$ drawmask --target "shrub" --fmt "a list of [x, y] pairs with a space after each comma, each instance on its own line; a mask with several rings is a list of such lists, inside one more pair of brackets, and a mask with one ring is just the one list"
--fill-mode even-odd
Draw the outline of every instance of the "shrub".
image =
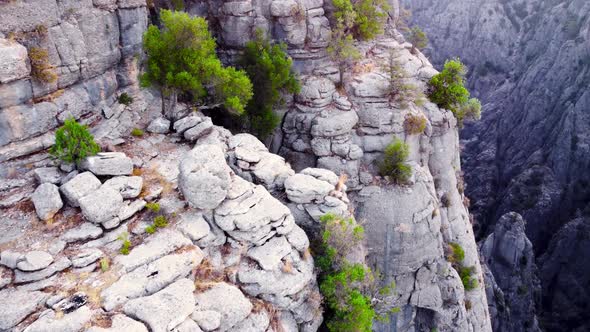
[[387, 146], [384, 152], [384, 157], [379, 167], [381, 176], [389, 176], [396, 184], [406, 184], [412, 173], [412, 169], [406, 162], [409, 155], [409, 146], [399, 139], [396, 138], [391, 144]]
[[370, 40], [383, 33], [384, 29], [382, 29], [387, 18], [387, 13], [390, 8], [388, 4], [385, 0], [357, 0], [353, 5], [354, 10], [356, 13], [354, 31], [357, 38], [365, 40]]
[[447, 256], [447, 260], [452, 263], [453, 268], [457, 271], [460, 277], [465, 290], [468, 291], [472, 290], [478, 287], [478, 280], [474, 277], [475, 271], [475, 266], [465, 266], [464, 263], [465, 253], [462, 247], [458, 243], [452, 242], [448, 244], [451, 250], [451, 254]]
[[160, 210], [160, 205], [161, 204], [153, 202], [155, 203], [146, 203], [145, 207], [149, 210], [154, 213], [158, 213]]
[[29, 56], [31, 64], [31, 73], [34, 78], [41, 82], [46, 83], [52, 83], [56, 82], [58, 77], [55, 71], [55, 67], [50, 64], [47, 50], [42, 48], [36, 47], [31, 47], [28, 51]]
[[105, 257], [103, 257], [100, 261], [100, 267], [102, 272], [107, 272], [110, 266], [109, 259]]
[[252, 96], [252, 85], [245, 72], [236, 69], [232, 67], [224, 67], [216, 54], [216, 44], [208, 29], [207, 21], [200, 17], [193, 17], [186, 13], [161, 10], [160, 15], [162, 30], [152, 24], [144, 34], [144, 48], [147, 54], [147, 62], [146, 71], [141, 77], [141, 82], [144, 87], [156, 85], [161, 89], [162, 93], [172, 99], [171, 105], [175, 104], [178, 93], [185, 93], [201, 101], [206, 97], [210, 97], [211, 101], [239, 114], [244, 112], [244, 108]]
[[299, 93], [300, 87], [292, 68], [292, 59], [286, 54], [286, 45], [282, 43], [278, 44], [271, 44], [268, 39], [264, 37], [262, 30], [257, 30], [255, 39], [247, 43], [238, 64], [247, 74], [253, 85], [253, 97], [247, 104], [245, 114], [248, 130], [261, 139], [266, 138], [280, 122], [280, 118], [273, 112], [273, 107], [284, 103], [280, 93]]
[[411, 53], [415, 54], [416, 53], [416, 49], [421, 49], [427, 46], [428, 42], [428, 38], [423, 30], [416, 26], [414, 26], [409, 32], [408, 40], [412, 45]]
[[426, 118], [422, 115], [408, 114], [405, 119], [404, 122], [404, 128], [406, 133], [411, 135], [414, 134], [422, 134], [424, 131], [426, 127], [427, 122]]
[[451, 248], [452, 253], [448, 260], [452, 262], [453, 263], [459, 263], [463, 261], [465, 256], [464, 250], [463, 249], [458, 243], [452, 242], [449, 245]]
[[355, 332], [359, 331], [368, 332], [372, 331], [373, 319], [384, 319], [385, 315], [397, 311], [390, 305], [384, 305], [392, 301], [383, 301], [379, 299], [391, 295], [396, 284], [392, 283], [384, 287], [378, 287], [378, 276], [369, 268], [363, 264], [349, 262], [346, 257], [363, 241], [364, 229], [355, 223], [352, 218], [344, 218], [331, 214], [326, 214], [320, 218], [323, 229], [322, 236], [322, 243], [316, 260], [316, 264], [320, 271], [320, 290], [327, 306], [326, 318], [328, 330], [335, 332], [346, 331]]
[[118, 240], [122, 241], [122, 245], [119, 251], [120, 253], [124, 255], [128, 255], [130, 253], [131, 243], [128, 237], [128, 233], [122, 233], [118, 238]]
[[466, 266], [461, 266], [458, 271], [462, 282], [466, 291], [470, 291], [478, 287], [478, 283], [476, 278], [472, 277], [475, 272], [475, 268], [474, 266], [464, 267]]
[[152, 224], [152, 225], [147, 226], [145, 229], [145, 231], [149, 234], [153, 234], [157, 231], [157, 227], [156, 226]]
[[476, 120], [480, 118], [481, 110], [481, 103], [475, 98], [469, 99], [470, 95], [469, 91], [464, 87], [467, 69], [463, 63], [458, 59], [449, 60], [445, 63], [443, 71], [432, 77], [429, 83], [429, 96], [430, 100], [442, 108], [448, 109], [454, 114], [458, 121], [460, 128], [462, 125], [465, 118]]
[[55, 143], [49, 150], [50, 155], [67, 163], [78, 163], [88, 156], [94, 155], [100, 151], [100, 148], [88, 130], [87, 126], [79, 124], [74, 118], [70, 118], [65, 121], [64, 125], [57, 130], [55, 136]]
[[138, 128], [134, 128], [131, 132], [131, 135], [135, 137], [140, 137], [144, 135], [144, 131]]
[[118, 103], [121, 104], [128, 106], [129, 105], [133, 102], [133, 97], [130, 96], [126, 93], [122, 93], [122, 94], [118, 96]]
[[167, 226], [168, 224], [167, 219], [163, 216], [161, 215], [154, 218], [154, 222], [153, 225], [158, 228], [163, 228]]
[[339, 70], [339, 79], [338, 86], [341, 87], [344, 85], [344, 81], [343, 77], [347, 66], [361, 57], [360, 53], [354, 44], [354, 39], [343, 21], [339, 21], [332, 31], [331, 39], [327, 51], [331, 58], [338, 64]]

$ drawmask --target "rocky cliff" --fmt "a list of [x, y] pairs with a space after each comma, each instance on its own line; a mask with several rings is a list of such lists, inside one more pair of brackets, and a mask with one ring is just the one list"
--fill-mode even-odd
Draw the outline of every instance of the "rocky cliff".
[[[343, 88], [337, 90], [338, 68], [327, 55], [326, 48], [331, 33], [327, 13], [332, 5], [321, 1], [278, 0], [265, 2], [186, 1], [183, 6], [188, 13], [207, 17], [218, 40], [221, 54], [229, 63], [258, 27], [287, 44], [303, 83], [301, 92], [285, 105], [282, 127], [268, 144], [271, 151], [249, 134], [233, 134], [213, 124], [211, 119], [179, 105], [174, 122], [159, 117], [161, 103], [150, 91], [138, 89], [136, 79], [141, 37], [151, 11], [140, 1], [90, 1], [68, 6], [66, 1], [47, 1], [48, 14], [38, 16], [38, 2], [18, 1], [0, 5], [0, 16], [10, 23], [3, 27], [2, 54], [8, 55], [0, 89], [8, 102], [2, 106], [0, 125], [8, 128], [2, 142], [2, 198], [5, 236], [0, 247], [2, 262], [0, 328], [33, 331], [47, 329], [69, 331], [89, 330], [186, 331], [316, 331], [321, 321], [320, 298], [308, 245], [321, 216], [328, 212], [353, 216], [365, 226], [368, 262], [382, 273], [385, 282], [396, 281], [394, 304], [401, 309], [386, 323], [377, 323], [376, 331], [491, 331], [484, 280], [463, 188], [458, 132], [454, 115], [426, 101], [403, 105], [389, 98], [391, 88], [386, 67], [393, 55], [408, 74], [406, 81], [424, 92], [426, 81], [436, 73], [424, 55], [410, 53], [410, 47], [391, 25], [386, 36], [358, 45], [364, 58], [345, 71]], [[100, 155], [85, 162], [81, 171], [58, 169], [42, 150], [51, 144], [52, 130], [70, 114], [93, 126], [94, 135], [108, 148], [120, 153]], [[378, 175], [376, 164], [395, 137], [409, 144], [412, 177], [409, 184], [401, 187]], [[30, 48], [45, 47], [58, 80], [41, 90], [31, 73]], [[450, 260], [451, 244], [464, 249], [463, 265], [472, 269], [477, 285], [468, 291]], [[409, 117], [425, 118], [425, 131], [409, 132], [404, 124]], [[166, 216], [168, 225], [151, 235], [144, 232], [158, 216]], [[147, 126], [151, 133], [137, 139], [129, 136], [130, 128]], [[128, 107], [114, 101], [124, 91], [135, 98]], [[27, 43], [32, 34], [45, 31], [41, 45]], [[171, 7], [163, 1], [151, 4], [157, 7]], [[396, 15], [397, 3], [393, 3], [391, 17]], [[14, 298], [25, 305], [15, 307]]]
[[[467, 186], [466, 192], [472, 201], [480, 236], [485, 236], [492, 232], [497, 221], [505, 212], [516, 211], [527, 221], [526, 234], [531, 241], [537, 258], [543, 255], [558, 255], [553, 244], [560, 241], [556, 238], [563, 235], [587, 219], [590, 198], [588, 190], [588, 112], [590, 101], [587, 87], [590, 81], [590, 7], [587, 1], [443, 1], [426, 1], [403, 1], [413, 13], [412, 21], [428, 32], [431, 42], [428, 53], [438, 66], [447, 58], [459, 56], [471, 67], [469, 84], [485, 104], [482, 121], [467, 128], [463, 133], [465, 149], [463, 155]], [[583, 284], [586, 278], [571, 274], [568, 286], [555, 281], [556, 275], [547, 278], [541, 273], [540, 278], [543, 284], [543, 302], [537, 311], [543, 311], [543, 325], [550, 330], [588, 329], [588, 319], [576, 314], [579, 303], [586, 302], [589, 296], [584, 292], [579, 292], [567, 299], [559, 294], [571, 292], [569, 283]], [[538, 260], [540, 271], [549, 270], [572, 269], [571, 265], [586, 266], [589, 262], [543, 260]], [[584, 234], [576, 245], [583, 243]]]

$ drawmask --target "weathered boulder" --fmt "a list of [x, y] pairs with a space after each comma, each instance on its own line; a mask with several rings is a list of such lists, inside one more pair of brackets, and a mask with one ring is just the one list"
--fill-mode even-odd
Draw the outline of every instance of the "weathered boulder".
[[119, 152], [101, 152], [96, 155], [88, 157], [82, 161], [80, 167], [93, 173], [96, 175], [103, 176], [132, 175], [133, 170], [133, 161], [123, 153]]
[[99, 237], [103, 234], [102, 228], [96, 225], [89, 222], [85, 222], [79, 226], [69, 230], [62, 235], [61, 238], [64, 241], [68, 243], [87, 240], [91, 239], [95, 239]]
[[25, 254], [24, 259], [17, 264], [17, 268], [22, 271], [37, 271], [45, 268], [49, 266], [53, 261], [53, 257], [49, 253], [42, 251], [32, 251]]
[[89, 328], [86, 332], [123, 332], [121, 331], [130, 332], [149, 332], [145, 326], [145, 325], [122, 314], [118, 314], [113, 317], [111, 327], [109, 328], [93, 327]]
[[19, 270], [15, 270], [15, 275], [14, 282], [17, 284], [31, 282], [40, 280], [48, 278], [56, 273], [64, 270], [71, 266], [71, 262], [67, 257], [62, 257], [57, 260], [50, 265], [43, 269], [38, 271], [30, 272], [23, 272]]
[[190, 204], [196, 208], [203, 209], [215, 209], [226, 197], [230, 182], [230, 169], [226, 163], [223, 151], [217, 145], [197, 145], [180, 163], [179, 187], [181, 191]]
[[166, 332], [171, 330], [182, 323], [195, 309], [195, 296], [192, 294], [195, 289], [194, 282], [188, 279], [180, 279], [162, 290], [150, 296], [135, 299], [128, 302], [124, 305], [123, 310], [126, 314], [139, 320], [145, 323], [152, 332]]
[[31, 199], [35, 207], [36, 212], [39, 218], [45, 221], [50, 219], [63, 207], [63, 203], [57, 186], [53, 184], [49, 183], [44, 183], [37, 187], [35, 191], [31, 197]]
[[117, 216], [121, 207], [123, 204], [123, 198], [119, 192], [107, 186], [99, 188], [95, 191], [90, 193], [79, 200], [80, 207], [85, 218], [92, 223], [103, 223], [111, 220]]
[[37, 291], [30, 292], [12, 289], [7, 289], [0, 292], [0, 330], [9, 330], [15, 326], [40, 307], [49, 296], [48, 294]]
[[143, 181], [142, 177], [138, 176], [118, 176], [108, 180], [104, 182], [103, 186], [110, 187], [120, 192], [120, 193], [124, 199], [134, 198], [139, 196], [143, 185]]
[[303, 174], [296, 174], [288, 178], [285, 182], [285, 191], [290, 201], [297, 203], [303, 203], [322, 202], [327, 195], [334, 189], [334, 186], [325, 181], [319, 180], [312, 176]]
[[196, 302], [196, 311], [215, 311], [221, 314], [221, 323], [219, 327], [219, 331], [226, 331], [247, 317], [250, 313], [253, 307], [251, 303], [236, 286], [225, 283], [219, 283], [207, 290], [195, 296]]
[[85, 267], [95, 262], [101, 258], [104, 254], [100, 249], [94, 248], [88, 248], [80, 250], [76, 255], [71, 258], [72, 266], [76, 268], [80, 268]]
[[221, 323], [221, 313], [217, 311], [211, 310], [204, 310], [202, 311], [196, 311], [191, 314], [191, 318], [197, 323], [202, 330], [207, 331], [212, 331], [220, 327]]
[[169, 132], [170, 130], [171, 123], [168, 119], [161, 117], [159, 117], [155, 119], [147, 126], [147, 131], [152, 133], [165, 134]]
[[3, 84], [28, 76], [30, 71], [30, 66], [29, 66], [27, 50], [24, 46], [16, 42], [1, 38], [0, 39], [0, 83]]
[[25, 331], [30, 332], [51, 332], [55, 331], [72, 332], [80, 331], [90, 320], [92, 316], [92, 310], [87, 306], [83, 306], [78, 309], [59, 317], [55, 311], [51, 310], [46, 311], [42, 316], [26, 328]]
[[64, 184], [60, 187], [60, 190], [64, 196], [68, 204], [75, 207], [79, 207], [79, 200], [83, 197], [96, 190], [101, 186], [101, 183], [95, 175], [90, 172], [84, 172], [77, 175], [69, 181]]
[[34, 174], [35, 178], [39, 184], [48, 183], [59, 184], [62, 178], [62, 174], [57, 167], [42, 167], [34, 169]]
[[274, 237], [263, 245], [258, 247], [254, 247], [249, 250], [247, 254], [251, 258], [259, 263], [262, 268], [266, 270], [273, 270], [279, 267], [279, 264], [284, 257], [291, 252], [292, 249], [290, 244], [285, 237]]

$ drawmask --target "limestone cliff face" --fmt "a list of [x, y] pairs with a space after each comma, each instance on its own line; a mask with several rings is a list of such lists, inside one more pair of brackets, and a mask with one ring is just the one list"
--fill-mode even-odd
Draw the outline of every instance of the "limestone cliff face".
[[[421, 90], [436, 71], [422, 54], [415, 54], [390, 24], [386, 35], [372, 42], [358, 44], [363, 58], [345, 71], [343, 89], [336, 89], [338, 70], [325, 51], [331, 34], [326, 13], [331, 10], [330, 2], [289, 0], [220, 2], [185, 0], [185, 11], [208, 18], [225, 60], [229, 63], [259, 27], [273, 38], [287, 43], [302, 83], [302, 91], [279, 112], [284, 113], [283, 124], [269, 144], [270, 150], [250, 135], [234, 135], [212, 124], [210, 119], [179, 108], [172, 138], [156, 135], [123, 146], [138, 167], [155, 170], [183, 194], [165, 188], [160, 199], [167, 210], [209, 229], [208, 236], [198, 237], [200, 231], [179, 220], [166, 234], [153, 239], [140, 232], [131, 236], [143, 246], [128, 258], [119, 256], [113, 265], [124, 270], [106, 285], [99, 303], [105, 311], [125, 303], [113, 328], [131, 317], [158, 331], [161, 324], [149, 306], [169, 298], [191, 316], [184, 321], [166, 321], [168, 326], [188, 328], [195, 321], [204, 329], [203, 311], [222, 312], [219, 330], [275, 331], [277, 322], [286, 331], [315, 331], [320, 323], [314, 272], [306, 250], [310, 240], [295, 223], [307, 230], [317, 228], [319, 217], [328, 212], [354, 216], [365, 225], [367, 262], [382, 272], [386, 282], [396, 281], [395, 305], [402, 309], [386, 323], [376, 323], [376, 331], [491, 331], [483, 275], [463, 188], [458, 131], [453, 114], [427, 101], [401, 106], [389, 99], [390, 84], [385, 68], [392, 54], [408, 74], [407, 81]], [[31, 176], [22, 165], [32, 157], [36, 167], [52, 164], [43, 153], [17, 161], [12, 158], [40, 150], [51, 144], [51, 131], [70, 113], [94, 125], [93, 132], [105, 142], [120, 143], [131, 127], [142, 126], [157, 115], [160, 105], [149, 91], [138, 91], [135, 79], [136, 57], [149, 12], [141, 1], [93, 1], [69, 8], [66, 1], [48, 1], [49, 15], [41, 17], [34, 12], [32, 3], [19, 1], [1, 5], [0, 18], [7, 19], [1, 46], [10, 51], [9, 71], [0, 66], [0, 90], [11, 104], [1, 106], [0, 126], [8, 127], [0, 147], [4, 159], [11, 159], [7, 166], [28, 181]], [[32, 31], [39, 23], [47, 26], [49, 33], [44, 41], [59, 77], [56, 85], [36, 93], [23, 40], [9, 41], [9, 31]], [[195, 267], [206, 257], [210, 277], [199, 287], [200, 272], [190, 274], [181, 262], [173, 277], [132, 295], [125, 293], [125, 281], [163, 269], [168, 259], [189, 245], [199, 258], [185, 264]], [[395, 137], [409, 144], [413, 177], [407, 186], [394, 185], [378, 175], [376, 164]], [[466, 292], [457, 271], [447, 260], [450, 243], [458, 243], [465, 251], [464, 265], [473, 267], [478, 286]], [[31, 196], [32, 182], [7, 181], [2, 202], [13, 211], [14, 203]], [[110, 221], [99, 225], [98, 246], [106, 252], [112, 251], [112, 240], [133, 223], [121, 220], [114, 232]], [[409, 115], [426, 118], [426, 130], [417, 134], [407, 133], [403, 125]], [[197, 281], [196, 306], [178, 290], [189, 284], [186, 278]], [[125, 90], [137, 99], [127, 108], [115, 103], [114, 97]], [[228, 308], [216, 307], [213, 299], [231, 294], [239, 299]], [[21, 295], [36, 307], [47, 294], [28, 293]], [[166, 246], [167, 253], [144, 260], [141, 254]], [[82, 249], [78, 243], [53, 256], [63, 258]], [[28, 122], [14, 111], [46, 117]], [[85, 325], [96, 313], [76, 311]], [[339, 176], [345, 176], [347, 193], [340, 190]], [[168, 1], [154, 1], [155, 7], [172, 7]], [[392, 1], [392, 19], [397, 15], [398, 1]], [[195, 144], [194, 150], [177, 142], [187, 140]], [[7, 285], [11, 292], [14, 285], [11, 270]], [[145, 214], [139, 214], [136, 220], [145, 226]], [[50, 283], [56, 284], [69, 275], [60, 275]], [[31, 85], [30, 97], [22, 87]], [[74, 32], [58, 35], [60, 29]], [[54, 113], [36, 112], [49, 108]], [[52, 324], [59, 320], [46, 316]], [[38, 103], [37, 97], [50, 98]]]
[[[484, 103], [483, 120], [463, 131], [465, 147], [463, 161], [466, 174], [467, 193], [472, 201], [480, 236], [486, 236], [494, 230], [495, 223], [505, 213], [516, 210], [527, 221], [526, 234], [531, 241], [537, 258], [545, 254], [551, 243], [558, 243], [557, 234], [565, 234], [588, 216], [589, 182], [587, 167], [589, 163], [588, 142], [590, 96], [587, 87], [590, 81], [590, 4], [586, 1], [454, 1], [408, 1], [403, 2], [413, 13], [413, 22], [421, 26], [431, 38], [429, 53], [436, 64], [441, 65], [445, 58], [459, 56], [471, 67], [469, 85]], [[577, 293], [571, 297], [560, 296], [569, 289], [540, 275], [544, 290], [542, 305], [539, 309], [545, 317], [541, 320], [546, 328], [558, 330], [585, 329], [589, 320], [570, 314], [576, 310], [578, 301], [588, 301], [586, 293]], [[559, 269], [555, 260], [539, 261], [539, 271]], [[585, 279], [573, 274], [569, 282], [578, 283]], [[576, 265], [589, 265], [578, 261]], [[564, 261], [564, 265], [574, 264]]]

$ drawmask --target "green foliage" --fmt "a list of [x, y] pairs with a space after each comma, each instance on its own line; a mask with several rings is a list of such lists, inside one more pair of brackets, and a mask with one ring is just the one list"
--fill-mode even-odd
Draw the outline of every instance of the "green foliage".
[[425, 48], [428, 44], [428, 39], [425, 32], [419, 27], [415, 26], [409, 30], [408, 40], [412, 45], [412, 53], [416, 53], [416, 49], [420, 49]]
[[352, 218], [344, 218], [331, 214], [326, 214], [320, 218], [323, 227], [322, 238], [322, 245], [316, 258], [316, 264], [320, 272], [320, 290], [324, 297], [327, 308], [326, 320], [328, 329], [333, 332], [347, 331], [354, 332], [360, 331], [367, 332], [372, 331], [373, 319], [385, 319], [386, 315], [396, 312], [393, 307], [377, 308], [375, 299], [391, 295], [395, 287], [394, 283], [381, 287], [377, 286], [377, 275], [369, 268], [362, 264], [349, 262], [346, 258], [364, 238], [364, 230], [361, 226], [356, 224]]
[[140, 137], [144, 135], [144, 131], [138, 128], [134, 128], [131, 132], [131, 135], [135, 137]]
[[470, 95], [469, 91], [464, 87], [467, 69], [463, 63], [458, 59], [446, 61], [443, 71], [432, 77], [429, 83], [429, 99], [440, 107], [452, 111], [458, 121], [460, 127], [462, 126], [463, 120], [467, 118], [475, 120], [479, 119], [481, 114], [481, 103], [475, 98], [469, 99]]
[[147, 226], [145, 229], [145, 231], [149, 234], [153, 234], [157, 231], [157, 227], [156, 226], [152, 224], [152, 225]]
[[339, 67], [339, 86], [343, 86], [344, 79], [343, 78], [346, 67], [348, 65], [354, 61], [360, 59], [361, 55], [357, 48], [355, 47], [353, 35], [346, 31], [347, 29], [345, 21], [339, 20], [335, 28], [333, 28], [330, 42], [328, 46], [327, 51], [333, 61], [337, 62]]
[[[46, 83], [56, 83], [58, 76], [55, 72], [55, 67], [50, 64], [49, 59], [49, 55], [48, 50], [43, 48], [37, 47], [31, 47], [28, 51], [28, 53], [31, 65], [31, 73], [32, 77], [41, 82]], [[45, 34], [47, 32], [47, 28], [43, 26], [45, 30]]]
[[167, 226], [168, 224], [166, 217], [165, 217], [161, 215], [154, 218], [154, 223], [152, 224], [158, 228], [163, 228]]
[[404, 128], [406, 133], [411, 135], [412, 134], [422, 134], [424, 131], [426, 127], [427, 122], [426, 117], [422, 115], [408, 114], [405, 119], [404, 122]]
[[133, 97], [132, 97], [126, 93], [121, 93], [123, 94], [119, 95], [117, 100], [119, 104], [122, 104], [127, 106], [131, 104], [133, 101]]
[[88, 156], [94, 155], [100, 151], [98, 144], [94, 141], [94, 137], [90, 133], [87, 126], [79, 124], [74, 118], [70, 118], [65, 121], [64, 125], [57, 130], [55, 136], [55, 144], [50, 148], [49, 153], [50, 155], [67, 163], [78, 163]]
[[386, 147], [383, 160], [379, 166], [381, 176], [389, 176], [396, 184], [406, 184], [410, 177], [412, 172], [411, 166], [406, 163], [409, 153], [409, 146], [399, 139], [395, 138], [393, 142]]
[[392, 52], [389, 57], [389, 61], [385, 69], [389, 76], [390, 96], [401, 108], [407, 108], [410, 102], [412, 102], [419, 106], [423, 104], [424, 100], [424, 95], [417, 86], [407, 83], [409, 76], [403, 67], [402, 63], [396, 56], [394, 52]]
[[472, 290], [478, 287], [478, 282], [475, 276], [475, 266], [464, 266], [465, 251], [458, 243], [452, 242], [448, 244], [452, 252], [447, 256], [447, 260], [452, 263], [453, 266], [458, 273], [460, 277], [466, 291]]
[[174, 10], [179, 11], [183, 11], [185, 8], [184, 0], [172, 0], [172, 6]]
[[240, 67], [245, 70], [253, 85], [253, 98], [247, 103], [245, 115], [249, 131], [261, 139], [266, 138], [280, 122], [280, 118], [273, 112], [273, 107], [284, 103], [281, 97], [281, 93], [296, 93], [300, 92], [300, 86], [292, 69], [292, 59], [286, 54], [286, 45], [282, 43], [278, 44], [271, 44], [261, 30], [257, 30], [255, 39], [246, 43], [244, 51], [238, 63]]
[[105, 272], [109, 270], [110, 266], [109, 259], [105, 257], [103, 257], [100, 261], [100, 267], [102, 272]]
[[252, 96], [252, 85], [244, 72], [231, 67], [224, 67], [215, 52], [216, 45], [214, 39], [208, 30], [207, 21], [200, 17], [192, 17], [186, 13], [161, 10], [160, 15], [162, 26], [162, 31], [152, 24], [144, 34], [144, 48], [148, 57], [146, 71], [141, 77], [142, 86], [158, 85], [165, 93], [186, 92], [199, 99], [212, 95], [214, 102], [222, 103], [227, 109], [239, 113], [243, 112], [245, 106]]
[[145, 206], [147, 209], [154, 213], [158, 213], [160, 210], [160, 204], [158, 203], [152, 202], [154, 203], [147, 203]]
[[125, 232], [118, 237], [118, 240], [122, 241], [122, 245], [119, 251], [120, 253], [124, 255], [128, 255], [130, 252], [131, 247], [131, 243], [128, 236], [128, 233]]
[[382, 29], [387, 18], [387, 13], [390, 8], [386, 0], [358, 0], [353, 4], [354, 10], [356, 13], [354, 31], [357, 38], [365, 40], [370, 40], [383, 33], [384, 29]]

